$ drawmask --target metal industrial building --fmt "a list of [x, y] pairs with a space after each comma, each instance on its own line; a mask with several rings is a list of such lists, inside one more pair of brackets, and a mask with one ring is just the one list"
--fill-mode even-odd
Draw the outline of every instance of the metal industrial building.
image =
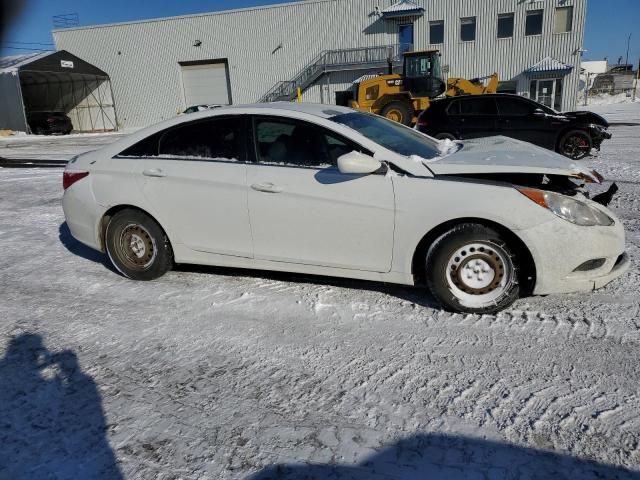
[[297, 87], [302, 87], [304, 101], [335, 103], [337, 92], [349, 89], [353, 81], [365, 74], [386, 71], [389, 56], [397, 63], [403, 50], [440, 49], [445, 73], [449, 76], [475, 78], [499, 72], [504, 88], [525, 95], [562, 110], [575, 108], [578, 89], [587, 0], [308, 0], [252, 8], [116, 24], [69, 28], [53, 31], [56, 48], [66, 50], [104, 70], [111, 78], [121, 127], [142, 126], [174, 116], [189, 105], [203, 103], [244, 103], [292, 98]]
[[64, 50], [56, 52], [43, 52], [0, 58], [0, 128], [29, 132], [28, 115], [38, 112], [62, 112], [68, 115], [75, 131], [84, 132], [106, 131], [118, 129], [109, 76], [103, 71]]

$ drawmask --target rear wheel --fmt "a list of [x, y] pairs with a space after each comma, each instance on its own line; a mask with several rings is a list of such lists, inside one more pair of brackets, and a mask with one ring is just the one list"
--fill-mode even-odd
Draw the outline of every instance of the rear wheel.
[[427, 286], [438, 301], [446, 308], [454, 311], [466, 313], [495, 313], [511, 305], [519, 296], [517, 259], [503, 237], [493, 229], [477, 224], [461, 224], [446, 232], [433, 243], [426, 255], [426, 274]]
[[569, 132], [563, 136], [559, 144], [559, 153], [571, 159], [578, 160], [585, 158], [591, 151], [592, 147], [592, 141], [591, 137], [587, 132], [580, 130], [575, 130]]
[[115, 214], [108, 223], [105, 235], [105, 243], [108, 256], [115, 268], [126, 277], [135, 280], [153, 280], [163, 275], [172, 267], [173, 257], [171, 246], [165, 233], [153, 219], [141, 211], [130, 209], [125, 209]]
[[393, 101], [386, 105], [381, 111], [381, 115], [391, 120], [407, 126], [411, 125], [413, 119], [414, 113], [413, 107], [407, 102], [397, 101]]

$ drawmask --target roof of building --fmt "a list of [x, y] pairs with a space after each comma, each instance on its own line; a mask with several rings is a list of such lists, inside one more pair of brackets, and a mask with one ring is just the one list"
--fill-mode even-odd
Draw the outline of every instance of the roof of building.
[[422, 15], [425, 9], [410, 0], [400, 0], [388, 7], [381, 10], [383, 17], [387, 18], [392, 17], [407, 16]]
[[559, 72], [572, 70], [573, 66], [564, 63], [552, 57], [549, 56], [532, 66], [525, 71], [528, 73]]
[[27, 64], [39, 59], [44, 58], [56, 52], [53, 51], [48, 51], [46, 52], [35, 52], [19, 55], [10, 56], [4, 57], [0, 57], [0, 73], [5, 73], [18, 70], [21, 67]]

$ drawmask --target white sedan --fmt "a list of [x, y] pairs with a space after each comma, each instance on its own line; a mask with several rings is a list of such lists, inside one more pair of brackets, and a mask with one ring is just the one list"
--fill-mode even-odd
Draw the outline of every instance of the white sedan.
[[280, 103], [222, 108], [182, 116], [138, 132], [115, 143], [72, 159], [64, 173], [64, 212], [72, 235], [84, 244], [106, 253], [117, 270], [130, 279], [153, 280], [166, 273], [175, 263], [227, 266], [354, 278], [417, 286], [430, 293], [446, 308], [460, 312], [491, 313], [507, 307], [521, 295], [587, 291], [604, 286], [629, 268], [622, 223], [607, 208], [589, 199], [579, 184], [600, 182], [601, 178], [556, 154], [522, 142], [499, 137], [465, 142], [441, 142], [381, 117], [334, 106]]

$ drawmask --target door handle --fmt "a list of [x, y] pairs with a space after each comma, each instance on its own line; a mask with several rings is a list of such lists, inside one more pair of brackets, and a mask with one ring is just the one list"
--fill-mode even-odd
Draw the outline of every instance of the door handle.
[[260, 192], [271, 193], [281, 193], [283, 190], [283, 188], [275, 185], [272, 183], [262, 183], [260, 184], [252, 184], [251, 187], [253, 189]]
[[166, 177], [166, 174], [160, 169], [155, 168], [153, 169], [147, 169], [142, 172], [144, 176], [155, 177]]

